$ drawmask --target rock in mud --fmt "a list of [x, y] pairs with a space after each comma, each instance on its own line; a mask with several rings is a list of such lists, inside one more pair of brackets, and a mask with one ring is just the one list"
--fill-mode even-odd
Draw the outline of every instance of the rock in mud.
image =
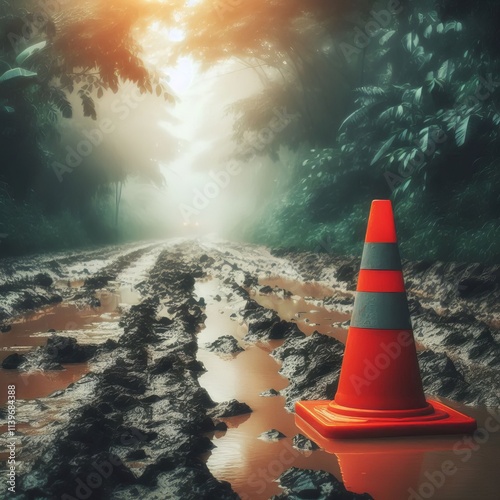
[[451, 359], [445, 353], [436, 353], [432, 351], [424, 351], [418, 353], [418, 357], [423, 386], [426, 393], [462, 401], [467, 399], [469, 395], [469, 385], [465, 382], [463, 374], [457, 368]]
[[12, 328], [10, 324], [1, 324], [0, 327], [0, 332], [3, 333], [8, 333], [11, 329]]
[[117, 386], [127, 390], [127, 392], [134, 394], [144, 394], [146, 387], [146, 378], [136, 373], [131, 372], [131, 368], [126, 367], [114, 366], [103, 373], [102, 383], [106, 386]]
[[53, 293], [49, 293], [41, 288], [37, 288], [36, 290], [32, 289], [24, 290], [21, 295], [14, 304], [14, 309], [20, 311], [37, 309], [50, 304], [58, 303], [62, 301], [61, 295]]
[[53, 282], [53, 279], [46, 273], [38, 273], [33, 279], [33, 281], [35, 285], [48, 288], [48, 287], [52, 286]]
[[97, 346], [93, 345], [79, 345], [76, 339], [71, 337], [65, 337], [56, 335], [49, 338], [45, 347], [42, 348], [47, 358], [51, 361], [57, 363], [80, 363], [88, 361], [94, 354], [96, 352]]
[[263, 397], [274, 397], [279, 395], [280, 393], [274, 389], [272, 388], [269, 389], [260, 393], [259, 395]]
[[277, 441], [286, 437], [285, 435], [278, 430], [274, 429], [270, 429], [270, 430], [264, 432], [259, 435], [259, 439], [269, 442], [273, 442]]
[[26, 357], [17, 353], [13, 353], [5, 358], [2, 362], [1, 366], [3, 369], [7, 369], [9, 370], [13, 369], [17, 369], [22, 363], [26, 361]]
[[493, 291], [498, 285], [498, 278], [492, 275], [488, 275], [486, 276], [470, 276], [459, 281], [457, 289], [460, 297], [465, 298], [478, 297]]
[[221, 421], [216, 421], [216, 423], [214, 423], [214, 431], [225, 432], [228, 428], [227, 424], [225, 422]]
[[251, 413], [252, 409], [245, 403], [232, 399], [232, 400], [225, 402], [220, 403], [214, 408], [210, 410], [209, 414], [214, 418], [230, 417], [235, 416]]
[[351, 264], [342, 264], [337, 268], [336, 275], [337, 280], [341, 281], [346, 282], [350, 285], [355, 285], [356, 279], [358, 272], [358, 268]]
[[331, 474], [325, 471], [321, 471], [292, 467], [283, 473], [279, 478], [280, 486], [284, 489], [284, 493], [272, 497], [272, 500], [289, 500], [312, 499], [337, 500], [373, 500], [371, 496], [366, 493], [362, 494], [357, 494], [347, 491], [344, 485]]
[[219, 481], [212, 476], [205, 464], [199, 461], [191, 461], [191, 463], [187, 463], [163, 472], [160, 472], [156, 478], [156, 486], [153, 488], [139, 484], [127, 487], [121, 487], [115, 490], [108, 500], [164, 500], [168, 498], [188, 500], [212, 499], [223, 500], [238, 500], [239, 496], [232, 490], [230, 484], [224, 481]]
[[301, 451], [313, 451], [319, 449], [319, 446], [315, 442], [303, 435], [299, 433], [293, 437], [292, 442], [293, 447]]
[[286, 407], [289, 411], [293, 411], [295, 402], [301, 399], [332, 399], [336, 390], [343, 354], [344, 346], [339, 342], [331, 337], [315, 332], [310, 336], [302, 338], [298, 337], [287, 339], [283, 345], [272, 351], [271, 355], [283, 364], [280, 373], [289, 379], [290, 384], [279, 392], [286, 398]]
[[247, 303], [243, 313], [243, 317], [248, 326], [248, 332], [243, 339], [247, 342], [255, 342], [276, 339], [281, 339], [291, 337], [304, 337], [304, 335], [295, 323], [285, 321], [280, 319], [276, 312], [263, 307], [251, 299]]
[[223, 335], [211, 343], [208, 343], [204, 346], [208, 351], [213, 352], [220, 354], [224, 354], [228, 355], [240, 353], [245, 350], [241, 347], [240, 347], [236, 338], [230, 335]]
[[173, 367], [175, 362], [176, 362], [177, 358], [172, 352], [167, 355], [162, 357], [157, 360], [152, 368], [151, 373], [154, 375], [165, 373], [169, 371]]

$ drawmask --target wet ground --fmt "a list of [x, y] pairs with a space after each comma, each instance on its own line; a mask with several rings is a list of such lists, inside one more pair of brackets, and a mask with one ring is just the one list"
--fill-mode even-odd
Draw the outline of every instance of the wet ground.
[[[228, 432], [214, 436], [217, 448], [211, 452], [207, 464], [216, 477], [230, 482], [241, 498], [266, 499], [281, 491], [274, 480], [290, 466], [329, 471], [343, 481], [348, 490], [358, 493], [369, 492], [375, 499], [402, 500], [421, 488], [424, 496], [429, 490], [428, 483], [436, 490], [432, 498], [447, 499], [473, 499], [479, 490], [484, 498], [496, 499], [500, 488], [497, 466], [500, 455], [500, 431], [481, 435], [478, 442], [466, 443], [457, 437], [395, 438], [347, 441], [340, 440], [335, 443], [320, 443], [325, 449], [312, 452], [300, 452], [292, 446], [292, 438], [305, 429], [311, 434], [312, 430], [303, 422], [297, 426], [294, 415], [285, 410], [283, 396], [261, 397], [261, 393], [271, 388], [279, 391], [288, 385], [288, 380], [277, 372], [281, 366], [268, 354], [275, 348], [284, 341], [271, 341], [264, 344], [254, 345], [233, 357], [222, 360], [219, 355], [202, 350], [197, 356], [209, 370], [199, 380], [215, 400], [237, 399], [248, 403], [253, 410], [252, 414], [228, 420]], [[330, 295], [330, 289], [269, 278], [260, 284], [283, 287], [290, 285], [297, 297], [284, 299], [272, 294], [253, 294], [253, 298], [262, 305], [276, 310], [284, 320], [294, 320], [305, 334], [310, 335], [314, 329], [345, 342], [345, 330], [331, 327], [331, 322], [346, 321], [346, 315], [333, 312], [306, 302], [302, 296], [320, 298], [322, 294]], [[221, 333], [234, 335], [241, 344], [247, 329], [228, 318], [232, 310], [225, 301], [214, 301], [213, 297], [218, 294], [219, 284], [213, 281], [198, 284], [196, 292], [207, 301], [205, 328], [200, 334], [200, 342], [209, 342], [218, 338]], [[491, 426], [500, 425], [500, 412], [445, 401], [453, 407], [474, 417], [482, 428], [494, 417]], [[442, 463], [451, 459], [457, 470], [438, 489], [429, 482], [428, 476], [441, 470]], [[287, 437], [271, 443], [255, 438], [269, 429], [277, 429]], [[286, 458], [280, 461], [280, 452]]]
[[[198, 384], [206, 390], [213, 401], [220, 402], [236, 399], [249, 405], [253, 412], [219, 419], [227, 424], [227, 430], [214, 430], [199, 434], [210, 436], [216, 448], [197, 454], [218, 481], [227, 481], [241, 498], [266, 499], [283, 492], [276, 479], [290, 467], [328, 471], [343, 482], [347, 489], [356, 493], [368, 493], [375, 499], [396, 500], [414, 497], [444, 499], [498, 498], [500, 479], [497, 472], [500, 455], [500, 419], [497, 406], [464, 406], [461, 401], [471, 402], [472, 394], [477, 393], [476, 401], [491, 404], [498, 386], [478, 391], [472, 372], [480, 379], [482, 370], [494, 381], [498, 375], [498, 367], [480, 356], [468, 364], [456, 352], [457, 346], [450, 344], [449, 354], [456, 363], [457, 376], [446, 363], [441, 379], [453, 380], [453, 386], [428, 382], [425, 390], [432, 396], [452, 396], [451, 405], [476, 418], [482, 431], [469, 443], [460, 436], [413, 439], [384, 439], [330, 443], [315, 439], [322, 449], [310, 451], [296, 449], [293, 439], [299, 433], [312, 433], [285, 408], [294, 392], [272, 396], [260, 394], [271, 389], [280, 391], [290, 386], [290, 381], [279, 372], [281, 365], [270, 353], [288, 340], [248, 337], [249, 330], [255, 329], [255, 318], [269, 310], [308, 336], [315, 332], [345, 343], [353, 287], [334, 279], [317, 282], [305, 270], [303, 263], [272, 256], [266, 249], [218, 242], [182, 243], [176, 240], [159, 245], [144, 245], [124, 250], [108, 248], [99, 265], [99, 256], [75, 252], [53, 277], [50, 293], [60, 293], [62, 302], [3, 320], [10, 328], [8, 332], [0, 334], [1, 360], [13, 352], [28, 353], [56, 334], [77, 338], [79, 344], [103, 345], [110, 338], [120, 343], [131, 306], [155, 295], [159, 297], [158, 317], [173, 316], [173, 303], [183, 303], [169, 292], [161, 292], [149, 275], [162, 250], [174, 249], [181, 243], [183, 255], [188, 251], [187, 266], [194, 275], [192, 297], [202, 305], [196, 357], [207, 370], [197, 376]], [[54, 429], [64, 429], [66, 419], [58, 417], [66, 410], [82, 404], [78, 391], [90, 374], [106, 371], [106, 356], [97, 355], [85, 363], [62, 364], [62, 370], [10, 370], [2, 370], [2, 404], [6, 397], [6, 385], [13, 383], [17, 386], [19, 430], [22, 443], [19, 473], [27, 477], [39, 466], [33, 456], [60, 440]], [[208, 345], [222, 336], [234, 336], [241, 351], [214, 353]], [[21, 280], [36, 275], [24, 259], [16, 276], [16, 262], [9, 262], [12, 276]], [[134, 492], [113, 484], [103, 498], [134, 498]], [[160, 473], [155, 482], [164, 498], [182, 498], [174, 487], [169, 492]], [[158, 463], [156, 459], [143, 462], [130, 460], [125, 463], [140, 478], [145, 465]], [[436, 328], [427, 342], [424, 335], [419, 340], [422, 351], [435, 345]], [[273, 428], [286, 437], [272, 441], [259, 436]], [[451, 461], [454, 473], [444, 476], [439, 472], [444, 464]], [[255, 300], [258, 313], [245, 317], [244, 311]], [[442, 367], [442, 358], [433, 354], [432, 366]], [[29, 401], [33, 401], [41, 410], [35, 419]], [[144, 498], [153, 498], [151, 490], [139, 490]], [[421, 362], [425, 382], [429, 361]], [[326, 370], [323, 377], [328, 382], [336, 376]], [[191, 498], [216, 498], [198, 493]], [[100, 278], [90, 286], [87, 276]], [[491, 336], [496, 343], [497, 333], [494, 329]], [[53, 262], [39, 257], [36, 262]], [[58, 398], [47, 397], [56, 391]]]

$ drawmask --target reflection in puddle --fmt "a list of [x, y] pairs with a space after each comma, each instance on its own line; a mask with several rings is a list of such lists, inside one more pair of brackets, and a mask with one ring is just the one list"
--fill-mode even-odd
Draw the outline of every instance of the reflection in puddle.
[[[118, 326], [119, 312], [121, 304], [133, 304], [139, 301], [139, 293], [130, 287], [121, 287], [116, 294], [105, 290], [99, 291], [96, 295], [102, 305], [98, 308], [79, 308], [75, 305], [62, 303], [44, 308], [38, 311], [26, 314], [12, 323], [10, 332], [0, 334], [0, 362], [13, 353], [25, 353], [38, 346], [45, 345], [48, 337], [58, 335], [75, 337], [80, 344], [105, 342], [109, 338], [117, 337], [121, 331]], [[49, 371], [41, 371], [25, 373], [17, 370], [8, 370], [0, 369], [1, 380], [0, 389], [0, 404], [6, 403], [7, 385], [16, 385], [16, 399], [32, 399], [45, 397], [57, 390], [65, 389], [69, 385], [77, 381], [90, 370], [87, 363], [63, 365], [65, 370]]]
[[[411, 498], [414, 491], [417, 495], [412, 498], [461, 499], [468, 500], [474, 498], [497, 500], [500, 486], [500, 479], [498, 475], [498, 461], [500, 457], [500, 413], [469, 407], [448, 401], [443, 401], [456, 409], [467, 413], [477, 419], [480, 432], [475, 437], [459, 435], [449, 436], [429, 436], [357, 440], [330, 440], [323, 438], [302, 419], [296, 416], [296, 423], [303, 432], [312, 438], [326, 451], [337, 457], [343, 481], [348, 489], [358, 493], [368, 492], [376, 499], [397, 500]], [[485, 429], [496, 430], [490, 433]]]
[[[368, 492], [377, 500], [405, 500], [411, 497], [411, 487], [424, 498], [433, 487], [432, 498], [436, 500], [469, 500], [473, 498], [496, 500], [500, 489], [500, 476], [497, 471], [500, 455], [500, 416], [496, 432], [491, 432], [481, 444], [473, 444], [477, 450], [468, 452], [462, 436], [438, 436], [411, 438], [391, 438], [364, 440], [322, 440], [319, 436], [315, 436], [323, 450], [301, 453], [291, 446], [292, 438], [299, 432], [304, 433], [307, 424], [295, 421], [295, 416], [284, 410], [284, 397], [260, 397], [260, 393], [270, 388], [279, 390], [288, 385], [288, 381], [278, 373], [279, 364], [267, 354], [282, 341], [274, 341], [252, 346], [232, 359], [225, 360], [200, 348], [197, 356], [205, 365], [208, 371], [200, 377], [200, 384], [206, 388], [214, 400], [222, 401], [234, 398], [247, 403], [253, 410], [253, 414], [224, 419], [229, 427], [227, 433], [215, 433], [213, 437], [215, 446], [207, 460], [207, 464], [217, 479], [229, 481], [237, 493], [244, 499], [266, 499], [281, 491], [275, 480], [283, 472], [291, 466], [329, 471], [344, 482], [347, 489], [360, 493]], [[245, 327], [229, 319], [230, 314], [244, 306], [244, 300], [237, 304], [212, 300], [215, 295], [223, 295], [217, 280], [196, 284], [196, 293], [207, 301], [205, 329], [200, 332], [200, 345], [230, 333], [240, 341], [246, 332]], [[306, 303], [302, 299], [295, 301], [273, 295], [262, 296], [258, 294], [252, 297], [262, 305], [276, 310], [283, 319], [291, 320], [295, 318], [300, 329], [308, 334], [315, 330], [328, 334], [332, 322], [345, 321], [345, 316]], [[438, 488], [428, 479], [435, 471], [439, 471], [446, 460], [452, 461], [457, 470]], [[447, 401], [451, 406], [477, 419], [479, 427], [483, 427], [490, 416], [485, 409], [477, 409]], [[268, 443], [257, 438], [261, 433], [272, 428], [280, 431], [287, 437], [277, 442]], [[305, 312], [304, 317], [297, 318], [296, 313]], [[307, 308], [318, 311], [311, 314]], [[300, 284], [294, 289], [300, 292]]]
[[269, 294], [251, 293], [252, 298], [258, 303], [264, 307], [275, 310], [281, 318], [287, 321], [295, 322], [298, 326], [306, 335], [310, 335], [315, 331], [335, 338], [345, 344], [347, 336], [347, 330], [331, 324], [342, 323], [348, 320], [351, 316], [336, 311], [332, 311], [320, 306], [313, 304], [301, 297], [295, 295], [289, 298], [282, 298], [274, 294]]
[[84, 279], [77, 279], [73, 280], [58, 280], [54, 283], [54, 287], [60, 289], [76, 289], [80, 288], [84, 285], [85, 281]]
[[323, 284], [316, 282], [301, 282], [281, 277], [272, 277], [268, 278], [263, 278], [259, 279], [259, 283], [263, 286], [278, 287], [287, 290], [296, 295], [303, 297], [309, 297], [315, 299], [321, 299], [332, 296], [338, 292]]
[[1, 370], [2, 382], [2, 391], [0, 394], [0, 404], [6, 403], [7, 399], [7, 393], [6, 386], [13, 384], [16, 386], [16, 398], [26, 400], [34, 399], [48, 396], [54, 392], [65, 388], [77, 381], [85, 374], [89, 372], [88, 363], [80, 363], [76, 364], [69, 364], [63, 365], [64, 370], [42, 372], [42, 371], [26, 373], [19, 372], [15, 370]]

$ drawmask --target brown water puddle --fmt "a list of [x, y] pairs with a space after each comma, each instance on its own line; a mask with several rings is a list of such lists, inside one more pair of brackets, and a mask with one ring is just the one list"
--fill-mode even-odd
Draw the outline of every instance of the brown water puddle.
[[[197, 356], [205, 365], [208, 371], [200, 377], [200, 384], [206, 388], [214, 400], [222, 401], [234, 398], [247, 403], [253, 410], [252, 414], [225, 419], [229, 427], [227, 432], [213, 434], [216, 447], [207, 458], [208, 467], [218, 479], [229, 481], [237, 493], [244, 499], [266, 499], [281, 491], [276, 482], [277, 477], [291, 466], [329, 471], [344, 482], [347, 488], [358, 493], [368, 492], [377, 500], [404, 500], [411, 497], [411, 487], [423, 497], [433, 488], [433, 498], [439, 500], [497, 499], [500, 486], [498, 467], [500, 456], [500, 431], [490, 433], [487, 439], [474, 450], [468, 450], [461, 436], [343, 441], [336, 441], [328, 452], [324, 450], [302, 453], [291, 447], [292, 437], [302, 431], [297, 427], [294, 415], [284, 410], [284, 397], [260, 397], [260, 393], [270, 388], [280, 390], [288, 385], [287, 379], [278, 374], [279, 364], [267, 354], [282, 342], [274, 341], [267, 344], [253, 345], [232, 359], [226, 360], [201, 348]], [[205, 329], [200, 332], [200, 346], [225, 334], [230, 334], [241, 340], [246, 332], [246, 328], [229, 318], [235, 306], [224, 300], [216, 302], [211, 298], [220, 292], [217, 280], [197, 284], [196, 293], [207, 301]], [[255, 294], [254, 299], [264, 306], [274, 308], [285, 319], [290, 320], [300, 313], [297, 324], [307, 334], [314, 330], [337, 336], [327, 330], [332, 322], [345, 320], [326, 309], [315, 307], [313, 313], [306, 311], [312, 307], [303, 300], [294, 301], [270, 295], [262, 296]], [[491, 417], [485, 409], [466, 407], [451, 403], [455, 407], [476, 418], [480, 427]], [[431, 483], [429, 477], [433, 477], [438, 485], [442, 463], [451, 460], [457, 470], [438, 487]], [[273, 428], [281, 431], [287, 438], [271, 443], [258, 439], [259, 434]]]
[[[51, 329], [56, 330], [56, 334], [74, 336], [78, 338], [79, 343], [102, 343], [119, 330], [113, 328], [117, 323], [119, 316], [118, 308], [120, 303], [136, 303], [139, 295], [131, 289], [120, 289], [119, 293], [114, 293], [104, 290], [96, 294], [102, 305], [98, 308], [79, 308], [75, 305], [63, 303], [43, 308], [35, 312], [28, 313], [18, 318], [12, 322], [10, 332], [0, 334], [0, 362], [14, 352], [24, 353], [46, 344], [47, 338], [53, 334], [47, 331]], [[31, 372], [27, 373], [16, 370], [8, 370], [0, 369], [0, 404], [4, 404], [7, 399], [7, 385], [16, 385], [16, 399], [33, 399], [45, 397], [58, 390], [62, 390], [78, 380], [90, 370], [87, 363], [63, 365], [64, 370]]]
[[47, 396], [58, 390], [65, 389], [71, 384], [79, 380], [84, 374], [88, 373], [89, 368], [87, 363], [61, 365], [66, 369], [55, 371], [37, 372], [23, 373], [16, 370], [1, 370], [0, 373], [2, 380], [0, 398], [0, 404], [5, 404], [7, 400], [7, 385], [16, 385], [16, 399], [30, 400]]
[[85, 281], [84, 279], [80, 279], [76, 280], [57, 280], [54, 284], [55, 288], [63, 289], [67, 288], [68, 289], [76, 289], [80, 288], [84, 285]]
[[296, 295], [303, 297], [309, 297], [317, 299], [321, 299], [332, 296], [339, 292], [332, 288], [318, 282], [301, 282], [277, 276], [275, 277], [263, 278], [259, 279], [259, 283], [263, 286], [278, 287], [289, 291]]
[[250, 294], [253, 299], [262, 306], [275, 311], [282, 319], [296, 323], [303, 332], [308, 336], [315, 331], [335, 338], [345, 344], [347, 336], [347, 330], [331, 324], [344, 322], [350, 319], [350, 315], [322, 307], [305, 300], [304, 297], [314, 297], [318, 299], [332, 295], [323, 295], [328, 289], [322, 285], [315, 283], [297, 283], [292, 287], [292, 281], [275, 279], [262, 279], [262, 285], [278, 286], [292, 292], [295, 296], [283, 298], [272, 293], [268, 294], [262, 294], [251, 290]]

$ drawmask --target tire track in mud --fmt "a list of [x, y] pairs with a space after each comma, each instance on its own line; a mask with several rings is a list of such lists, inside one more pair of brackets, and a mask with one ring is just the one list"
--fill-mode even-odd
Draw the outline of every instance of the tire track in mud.
[[[53, 260], [40, 262], [41, 258], [34, 257], [29, 264], [22, 265], [28, 268], [25, 272], [16, 272], [10, 279], [8, 273], [4, 274], [4, 281], [0, 285], [0, 320], [2, 329], [7, 329], [11, 318], [28, 311], [39, 309], [44, 306], [58, 303], [64, 300], [76, 300], [81, 299], [91, 304], [95, 290], [105, 285], [110, 281], [116, 279], [117, 275], [129, 267], [158, 244], [144, 246], [124, 253], [115, 248], [114, 253], [119, 253], [118, 257], [97, 270], [94, 274], [86, 279], [82, 290], [76, 292], [70, 288], [65, 290], [58, 287], [56, 280], [65, 279], [70, 280], [83, 275], [71, 273], [58, 262]], [[84, 256], [90, 256], [86, 254], [76, 254], [75, 259], [84, 260]], [[106, 264], [107, 254], [102, 255], [102, 261]], [[84, 264], [80, 264], [80, 269], [85, 269]], [[95, 253], [90, 253], [92, 259]], [[71, 257], [70, 262], [74, 262]]]
[[[145, 298], [122, 317], [123, 333], [118, 342], [109, 341], [99, 347], [92, 361], [94, 371], [68, 390], [53, 396], [57, 399], [69, 391], [79, 394], [79, 399], [67, 413], [68, 419], [47, 437], [36, 454], [39, 458], [34, 460], [22, 477], [20, 486], [23, 492], [18, 498], [80, 498], [79, 494], [91, 499], [98, 498], [124, 499], [133, 498], [213, 498], [228, 499], [237, 498], [229, 484], [215, 480], [199, 455], [211, 448], [211, 441], [203, 434], [215, 430], [217, 421], [210, 418], [227, 410], [227, 405], [217, 406], [200, 386], [197, 379], [204, 367], [196, 359], [197, 346], [196, 331], [204, 316], [200, 306], [192, 295], [195, 277], [203, 275], [201, 269], [191, 262], [185, 262], [183, 249], [173, 249], [161, 254], [143, 286]], [[168, 311], [166, 316], [157, 315], [162, 309]], [[168, 492], [168, 497], [159, 492]]]
[[[204, 372], [203, 357], [198, 350], [199, 328], [205, 321], [206, 300], [197, 293], [196, 285], [210, 276], [220, 281], [217, 287], [233, 304], [237, 320], [248, 324], [250, 336], [245, 339], [245, 331], [238, 338], [249, 351], [257, 342], [269, 340], [270, 333], [286, 338], [282, 347], [272, 353], [282, 364], [281, 372], [295, 381], [283, 392], [289, 406], [298, 397], [328, 398], [333, 394], [340, 361], [336, 341], [324, 335], [300, 336], [293, 323], [282, 324], [279, 317], [257, 303], [247, 290], [257, 287], [259, 276], [274, 275], [300, 281], [300, 274], [284, 259], [275, 259], [256, 249], [246, 256], [242, 246], [235, 244], [228, 251], [212, 245], [184, 242], [172, 246], [161, 252], [147, 278], [140, 286], [144, 298], [122, 317], [123, 334], [115, 340], [109, 340], [98, 347], [91, 361], [92, 371], [70, 387], [47, 398], [59, 410], [47, 418], [44, 400], [31, 403], [30, 411], [41, 420], [48, 420], [48, 431], [31, 439], [28, 434], [20, 437], [24, 443], [23, 453], [32, 455], [21, 472], [20, 493], [15, 499], [73, 499], [85, 494], [90, 499], [128, 500], [133, 498], [156, 499], [230, 499], [238, 497], [229, 484], [216, 479], [204, 459], [213, 447], [210, 437], [223, 448], [225, 423], [230, 427], [227, 436], [247, 415], [228, 417], [246, 411], [245, 400], [215, 403], [200, 382]], [[278, 498], [292, 498], [306, 483], [318, 492], [325, 488], [337, 488], [339, 496], [347, 494], [335, 476], [291, 469], [281, 478], [291, 497], [284, 493]], [[126, 263], [111, 267], [100, 275], [111, 285], [128, 266], [146, 257], [144, 253]], [[300, 455], [297, 460], [303, 468], [312, 467], [313, 459]], [[291, 464], [282, 460], [280, 468], [273, 469], [272, 481]], [[268, 481], [257, 476], [250, 492], [254, 494], [260, 488], [255, 481]], [[101, 284], [97, 279], [89, 288], [97, 290]], [[336, 359], [327, 359], [328, 352]], [[323, 452], [313, 452], [317, 458]], [[246, 472], [258, 473], [258, 468]]]

